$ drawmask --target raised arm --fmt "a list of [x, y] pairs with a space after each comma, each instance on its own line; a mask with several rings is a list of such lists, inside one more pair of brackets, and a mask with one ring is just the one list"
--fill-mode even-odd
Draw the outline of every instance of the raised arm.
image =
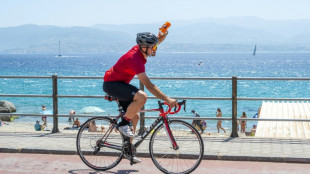
[[159, 44], [164, 41], [168, 33], [168, 30], [164, 35], [160, 35], [157, 37], [159, 42], [157, 43]]

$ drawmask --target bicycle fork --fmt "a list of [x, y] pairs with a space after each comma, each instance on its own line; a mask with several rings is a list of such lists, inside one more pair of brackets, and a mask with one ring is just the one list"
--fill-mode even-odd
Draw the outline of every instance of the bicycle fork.
[[164, 118], [164, 125], [165, 131], [168, 137], [170, 137], [167, 139], [169, 139], [173, 149], [176, 150], [180, 149], [179, 148], [179, 146], [178, 146], [176, 141], [175, 140], [169, 125], [167, 117], [165, 120]]

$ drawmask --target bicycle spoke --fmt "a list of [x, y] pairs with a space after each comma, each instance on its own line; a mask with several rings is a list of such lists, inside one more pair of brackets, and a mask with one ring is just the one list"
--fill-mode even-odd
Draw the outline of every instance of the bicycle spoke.
[[118, 164], [121, 160], [123, 155], [123, 137], [119, 132], [115, 132], [111, 126], [111, 119], [104, 117], [99, 117], [97, 118], [93, 118], [85, 122], [80, 129], [77, 138], [77, 147], [78, 153], [81, 158], [86, 165], [96, 170], [107, 170], [112, 168]]
[[150, 151], [151, 157], [154, 163], [158, 169], [166, 173], [189, 173], [193, 171], [197, 168], [200, 163], [202, 159], [204, 149], [203, 144], [201, 137], [197, 131], [189, 124], [183, 121], [174, 120], [169, 123], [170, 129], [177, 144], [179, 148], [176, 150], [173, 149], [170, 140], [170, 135], [167, 135], [166, 131], [163, 125], [157, 128], [151, 138], [150, 143]]

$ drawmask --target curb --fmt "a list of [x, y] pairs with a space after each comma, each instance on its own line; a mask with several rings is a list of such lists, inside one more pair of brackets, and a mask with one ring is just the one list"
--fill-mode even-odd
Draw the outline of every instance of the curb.
[[[221, 155], [223, 156], [217, 155], [204, 155], [202, 160], [212, 160], [241, 161], [270, 162], [294, 163], [310, 163], [310, 158], [306, 158], [286, 157], [278, 157], [248, 156], [237, 156]], [[20, 149], [0, 148], [0, 153], [28, 153], [47, 154], [68, 155], [77, 155], [77, 151], [61, 150], [57, 150], [37, 149], [24, 149], [22, 148]], [[149, 153], [145, 153], [141, 152], [143, 153], [137, 153], [137, 156], [142, 157], [150, 157]]]
[[244, 161], [263, 162], [271, 162], [290, 163], [310, 163], [310, 158], [305, 158], [287, 157], [276, 157], [258, 156], [233, 156], [225, 155], [221, 156], [213, 155], [204, 155], [203, 159], [210, 160], [218, 160], [237, 161]]
[[77, 152], [75, 151], [69, 151], [55, 150], [39, 149], [16, 149], [4, 148], [0, 148], [0, 153], [29, 153], [46, 154], [50, 154], [67, 155], [77, 155]]

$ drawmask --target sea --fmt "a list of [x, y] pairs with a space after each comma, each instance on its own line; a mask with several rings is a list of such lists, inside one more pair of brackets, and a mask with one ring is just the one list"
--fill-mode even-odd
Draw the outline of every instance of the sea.
[[[272, 52], [258, 53], [254, 56], [250, 53], [202, 53], [198, 52], [188, 53], [176, 52], [172, 53], [158, 52], [157, 56], [147, 58], [146, 71], [149, 77], [232, 77], [292, 77], [297, 78], [310, 77], [310, 52]], [[58, 77], [69, 76], [103, 77], [106, 70], [116, 63], [123, 53], [107, 53], [103, 54], [68, 54], [61, 57], [51, 54], [0, 54], [0, 76], [48, 76], [57, 75]], [[237, 80], [238, 97], [289, 98], [310, 98], [310, 81], [299, 81]], [[232, 97], [232, 80], [155, 80], [151, 81], [156, 85], [166, 94], [171, 97]], [[116, 103], [107, 101], [101, 98], [59, 98], [59, 114], [69, 114], [69, 110], [74, 110], [79, 114], [104, 115], [118, 115]], [[52, 79], [24, 78], [20, 79], [14, 78], [0, 78], [0, 94], [27, 94], [52, 95]], [[182, 110], [174, 116], [186, 117], [193, 116], [190, 110], [195, 110], [202, 117], [215, 117], [217, 108], [221, 109], [224, 117], [232, 117], [232, 102], [228, 100], [187, 100], [186, 111]], [[104, 95], [102, 88], [103, 79], [58, 79], [58, 95]], [[53, 106], [52, 98], [30, 97], [0, 97], [0, 100], [6, 100], [11, 102], [17, 107], [17, 113], [39, 114], [42, 110], [40, 106], [45, 105], [50, 112]], [[238, 104], [237, 112], [239, 118], [245, 111], [248, 118], [252, 118], [257, 112], [263, 101], [250, 101], [240, 100]], [[207, 131], [216, 132], [216, 120], [207, 120]], [[39, 117], [19, 117], [15, 122], [29, 122], [34, 123]], [[149, 99], [144, 109], [153, 109], [158, 107], [156, 99]], [[223, 121], [223, 128], [231, 130], [231, 121]], [[58, 120], [66, 125], [68, 118], [63, 117]], [[139, 80], [133, 80], [131, 84], [139, 86]], [[146, 116], [157, 116], [157, 113], [146, 113]], [[150, 125], [153, 120], [146, 120], [146, 125]], [[48, 116], [48, 122], [52, 123], [52, 118]], [[80, 118], [81, 123], [88, 118]], [[153, 95], [146, 90], [149, 97]]]

